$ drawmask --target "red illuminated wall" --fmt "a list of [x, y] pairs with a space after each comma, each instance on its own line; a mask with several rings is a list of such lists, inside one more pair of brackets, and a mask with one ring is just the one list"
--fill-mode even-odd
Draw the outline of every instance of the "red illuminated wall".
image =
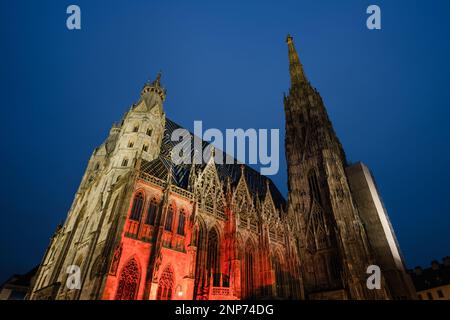
[[[167, 193], [159, 187], [139, 181], [134, 192], [128, 211], [126, 220], [121, 236], [121, 241], [115, 250], [103, 294], [103, 299], [135, 299], [139, 300], [158, 299], [230, 299], [251, 298], [257, 296], [272, 296], [283, 291], [281, 280], [290, 272], [285, 252], [278, 252], [279, 265], [276, 271], [271, 259], [268, 230], [263, 229], [260, 235], [256, 233], [244, 242], [237, 229], [235, 216], [229, 208], [225, 210], [226, 219], [208, 218], [208, 221], [198, 215], [192, 201], [173, 192]], [[158, 215], [162, 218], [153, 225], [146, 223], [150, 204], [156, 200], [158, 207]], [[140, 194], [143, 198], [140, 219], [131, 219], [135, 197]], [[185, 214], [184, 234], [177, 234], [181, 211]], [[172, 209], [173, 215], [171, 230], [165, 230], [165, 224]]]
[[[160, 248], [161, 255], [156, 263], [158, 267], [156, 273], [158, 280], [166, 269], [170, 269], [172, 277], [172, 290], [171, 299], [192, 299], [193, 281], [189, 281], [189, 268], [192, 263], [190, 260], [189, 243], [191, 236], [191, 229], [189, 223], [192, 207], [189, 201], [172, 193], [165, 204], [163, 197], [163, 190], [159, 189], [154, 186], [139, 182], [133, 195], [142, 194], [144, 198], [140, 221], [134, 221], [130, 219], [133, 203], [134, 195], [130, 204], [125, 225], [121, 237], [121, 245], [116, 250], [116, 256], [111, 264], [102, 299], [116, 299], [120, 281], [132, 283], [136, 282], [135, 295], [125, 295], [125, 298], [144, 299], [156, 299], [158, 284], [153, 282], [147, 283], [150, 257], [153, 249], [151, 240], [158, 227], [146, 224], [150, 202], [155, 198], [159, 208], [164, 205], [163, 210], [167, 210], [170, 205], [173, 209], [173, 219], [171, 231], [163, 231]], [[124, 279], [123, 273], [127, 271], [127, 265], [131, 259], [135, 260], [139, 267], [139, 275], [131, 279]], [[177, 234], [180, 213], [183, 209], [185, 216], [184, 236]], [[147, 285], [147, 292], [144, 291]]]

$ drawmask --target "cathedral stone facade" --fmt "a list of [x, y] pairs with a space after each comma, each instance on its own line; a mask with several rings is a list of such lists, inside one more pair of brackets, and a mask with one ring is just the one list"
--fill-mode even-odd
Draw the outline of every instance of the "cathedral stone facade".
[[[331, 124], [319, 93], [308, 83], [291, 37], [287, 37], [291, 81], [289, 95], [284, 98], [286, 118], [286, 151], [289, 193], [287, 202], [270, 179], [242, 164], [216, 164], [213, 156], [219, 152], [203, 141], [201, 150], [191, 150], [193, 155], [208, 149], [210, 153], [209, 160], [198, 164], [175, 165], [170, 158], [175, 143], [170, 140], [172, 132], [181, 127], [166, 117], [163, 106], [166, 94], [158, 76], [154, 82], [144, 84], [139, 101], [132, 106], [119, 123], [113, 125], [105, 142], [94, 150], [65, 222], [56, 230], [39, 268], [34, 287], [29, 294], [30, 299], [217, 300], [274, 298], [291, 299], [375, 299], [412, 298], [402, 261], [390, 264], [391, 247], [370, 242], [394, 237], [393, 230], [389, 236], [375, 218], [363, 221], [361, 212], [367, 207], [358, 205], [352, 195], [344, 152]], [[366, 286], [369, 265], [379, 265], [381, 269], [381, 288], [371, 290]], [[396, 267], [395, 281], [387, 281], [383, 275], [384, 264]], [[363, 216], [374, 217], [376, 209]], [[377, 261], [375, 257], [385, 257], [386, 261]], [[369, 228], [365, 225], [367, 221], [375, 225]]]

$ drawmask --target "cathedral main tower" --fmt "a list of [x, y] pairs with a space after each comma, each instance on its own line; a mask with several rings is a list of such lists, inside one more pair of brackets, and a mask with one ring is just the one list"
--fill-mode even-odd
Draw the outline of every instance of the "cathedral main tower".
[[286, 118], [286, 132], [285, 145], [288, 168], [289, 212], [296, 217], [299, 249], [304, 281], [305, 295], [311, 299], [383, 299], [388, 297], [384, 290], [368, 290], [366, 284], [367, 277], [366, 268], [374, 263], [370, 251], [367, 236], [354, 203], [345, 171], [347, 165], [344, 151], [329, 119], [320, 94], [311, 85], [307, 79], [295, 48], [293, 38], [288, 35], [287, 39], [291, 85], [288, 95], [284, 99]]

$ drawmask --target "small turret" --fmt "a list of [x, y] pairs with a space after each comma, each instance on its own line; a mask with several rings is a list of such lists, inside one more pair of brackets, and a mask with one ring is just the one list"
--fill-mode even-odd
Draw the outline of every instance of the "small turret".
[[161, 73], [160, 71], [157, 75], [156, 79], [152, 82], [148, 82], [146, 83], [141, 91], [141, 99], [144, 100], [148, 108], [152, 108], [154, 105], [159, 103], [161, 106], [164, 99], [165, 101], [166, 96], [166, 92], [165, 88], [161, 86]]

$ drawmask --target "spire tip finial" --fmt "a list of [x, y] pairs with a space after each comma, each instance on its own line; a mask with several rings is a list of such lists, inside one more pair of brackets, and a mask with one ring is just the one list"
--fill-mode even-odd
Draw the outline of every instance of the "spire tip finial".
[[162, 74], [162, 71], [161, 70], [157, 73], [156, 78], [153, 83], [154, 85], [158, 85], [159, 87]]
[[293, 37], [289, 34], [287, 34], [286, 41], [287, 43], [288, 41], [288, 43], [293, 41]]
[[301, 83], [307, 83], [306, 77], [303, 71], [303, 68], [294, 45], [293, 38], [290, 34], [289, 35], [288, 33], [286, 43], [287, 41], [288, 50], [289, 64], [289, 68], [291, 79], [291, 85], [297, 85]]

